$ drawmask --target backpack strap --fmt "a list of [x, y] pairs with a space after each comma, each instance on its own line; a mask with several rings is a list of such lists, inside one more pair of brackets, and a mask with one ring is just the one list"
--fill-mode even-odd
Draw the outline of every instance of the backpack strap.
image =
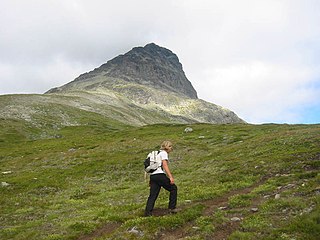
[[[160, 162], [160, 165], [159, 168], [160, 166], [163, 171], [162, 159]], [[161, 150], [158, 150], [157, 152], [157, 156], [160, 154]]]

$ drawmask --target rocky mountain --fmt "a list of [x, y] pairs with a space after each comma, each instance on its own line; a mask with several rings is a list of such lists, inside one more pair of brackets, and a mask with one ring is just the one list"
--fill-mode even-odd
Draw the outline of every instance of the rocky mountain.
[[[193, 99], [197, 99], [197, 93], [188, 79], [187, 79], [177, 56], [169, 50], [158, 46], [151, 42], [144, 47], [136, 47], [124, 55], [120, 55], [111, 60], [99, 67], [88, 73], [83, 74], [70, 83], [59, 88], [55, 88], [47, 92], [50, 93], [63, 92], [72, 90], [82, 83], [86, 83], [85, 90], [95, 90], [102, 87], [112, 87], [115, 83], [115, 79], [120, 79], [128, 83], [132, 83], [144, 85], [163, 90], [176, 93]], [[101, 79], [101, 77], [104, 78], [102, 82], [97, 79]]]
[[210, 123], [245, 123], [234, 112], [217, 105], [198, 99], [196, 91], [186, 76], [177, 56], [169, 50], [152, 43], [142, 47], [136, 47], [127, 53], [116, 57], [92, 71], [83, 74], [67, 84], [50, 90], [44, 94], [36, 95], [7, 95], [1, 96], [0, 107], [0, 114], [3, 119], [19, 119], [40, 127], [49, 125], [54, 127], [86, 124], [90, 122], [98, 121], [117, 122], [137, 126], [159, 123], [193, 123], [197, 122]]

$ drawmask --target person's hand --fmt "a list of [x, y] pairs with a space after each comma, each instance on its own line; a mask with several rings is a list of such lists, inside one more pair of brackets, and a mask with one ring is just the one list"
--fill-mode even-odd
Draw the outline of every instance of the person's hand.
[[174, 183], [174, 178], [172, 176], [170, 179], [170, 184], [173, 185]]

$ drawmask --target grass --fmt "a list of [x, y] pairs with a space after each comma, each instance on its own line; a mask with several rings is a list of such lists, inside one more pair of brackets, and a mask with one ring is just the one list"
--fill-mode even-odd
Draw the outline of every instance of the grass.
[[[21, 121], [0, 119], [0, 180], [10, 185], [0, 187], [0, 239], [77, 239], [82, 236], [94, 234], [95, 230], [112, 223], [120, 224], [113, 232], [104, 232], [94, 239], [157, 239], [164, 233], [172, 234], [176, 231], [184, 232], [187, 239], [204, 239], [219, 233], [220, 227], [230, 223], [231, 216], [238, 216], [242, 219], [237, 228], [228, 233], [229, 239], [317, 239], [320, 234], [319, 223], [319, 199], [320, 125], [250, 125], [246, 124], [224, 125], [196, 124], [190, 125], [160, 124], [141, 127], [131, 127], [104, 119], [96, 118], [93, 124], [54, 128], [50, 125], [37, 128]], [[179, 214], [147, 218], [142, 217], [148, 192], [148, 188], [144, 178], [142, 162], [149, 151], [159, 148], [159, 144], [167, 138], [175, 144], [170, 165], [179, 190], [178, 203], [183, 210]], [[206, 201], [222, 198], [232, 191], [236, 193], [226, 198], [224, 205], [229, 206], [227, 210], [214, 209], [211, 214], [205, 215]], [[156, 204], [156, 208], [166, 208], [169, 194], [162, 190]], [[256, 185], [252, 191], [242, 195], [240, 190]], [[260, 210], [255, 213], [249, 211], [254, 204]], [[184, 132], [185, 127], [190, 127], [194, 130], [188, 134]], [[128, 232], [133, 228], [138, 229], [138, 234]], [[84, 116], [83, 123], [89, 120], [90, 116]], [[280, 194], [280, 199], [274, 199], [275, 194]]]

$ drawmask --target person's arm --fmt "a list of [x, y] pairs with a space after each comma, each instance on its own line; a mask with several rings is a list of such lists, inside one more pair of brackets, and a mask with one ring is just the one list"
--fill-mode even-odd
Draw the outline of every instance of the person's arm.
[[168, 165], [168, 161], [166, 160], [162, 160], [162, 164], [163, 168], [165, 171], [170, 180], [170, 184], [174, 184], [174, 179], [171, 173]]

